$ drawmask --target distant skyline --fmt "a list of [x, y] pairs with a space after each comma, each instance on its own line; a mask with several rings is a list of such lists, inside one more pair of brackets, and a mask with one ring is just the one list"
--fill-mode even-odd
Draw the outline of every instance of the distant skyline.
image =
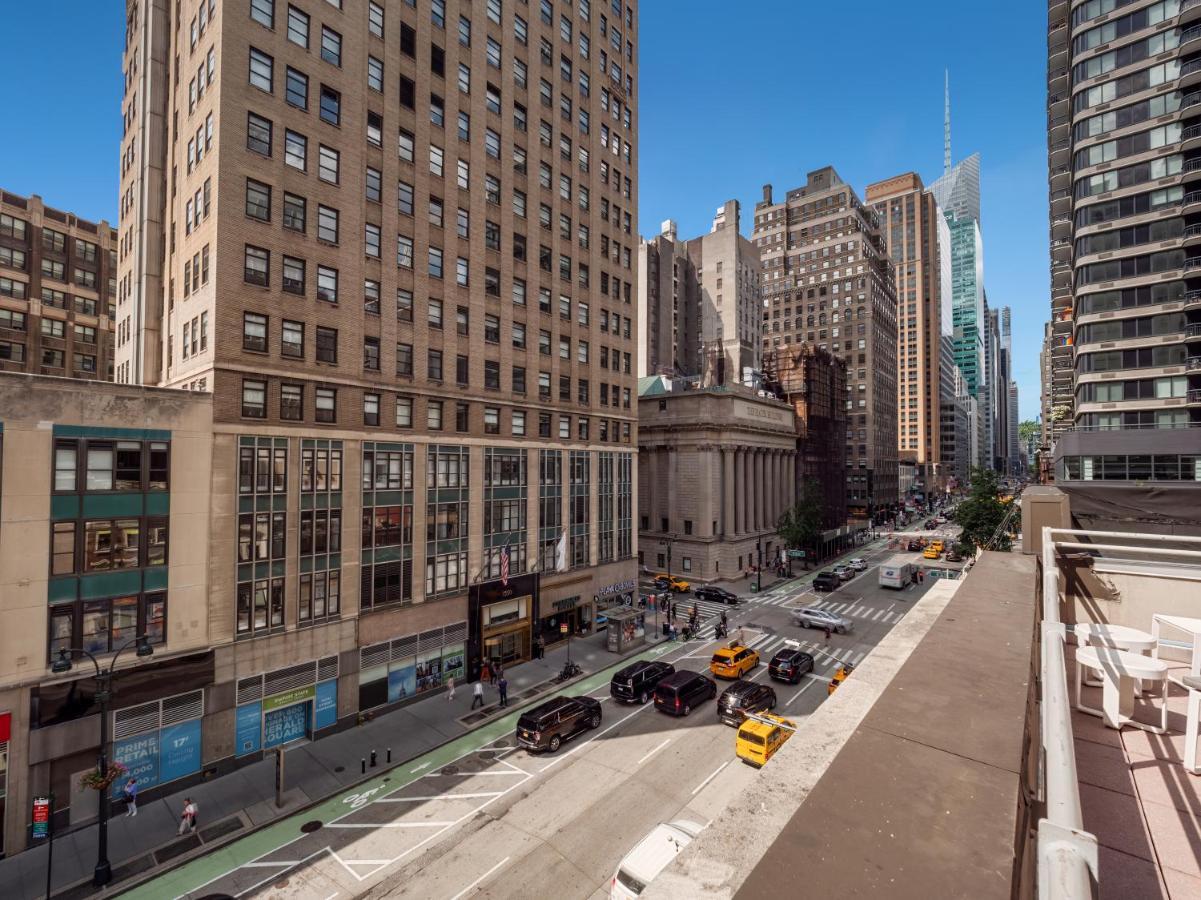
[[[714, 212], [727, 198], [741, 201], [746, 235], [764, 184], [772, 183], [777, 196], [804, 183], [807, 172], [831, 164], [861, 198], [868, 183], [915, 170], [928, 185], [943, 173], [943, 69], [950, 69], [953, 160], [980, 152], [985, 285], [991, 307], [1013, 307], [1015, 371], [1023, 420], [1038, 416], [1040, 384], [1038, 354], [1049, 309], [1045, 97], [1045, 5], [1035, 3], [966, 5], [942, 0], [907, 5], [867, 0], [854, 6], [762, 0], [737, 10], [717, 0], [695, 0], [687, 6], [646, 0], [640, 10], [639, 169], [639, 232], [652, 237], [666, 218], [677, 221], [681, 238], [708, 232]], [[8, 71], [37, 73], [10, 90], [7, 122], [20, 124], [0, 146], [0, 187], [15, 193], [39, 193], [47, 204], [117, 225], [124, 4], [47, 2], [15, 6], [6, 16]], [[46, 66], [44, 47], [56, 46], [71, 65]], [[246, 0], [223, 0], [231, 8]]]

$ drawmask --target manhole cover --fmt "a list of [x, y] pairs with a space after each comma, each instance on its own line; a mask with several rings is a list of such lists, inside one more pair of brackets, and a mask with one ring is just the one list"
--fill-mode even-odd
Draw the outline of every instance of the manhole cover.
[[493, 746], [497, 748], [507, 748], [513, 745], [506, 739], [502, 739], [494, 742]]
[[482, 761], [486, 761], [494, 759], [495, 755], [495, 751], [486, 750], [477, 751], [477, 757]]
[[323, 823], [318, 820], [313, 820], [303, 824], [300, 828], [301, 832], [307, 834], [315, 832], [323, 827]]
[[334, 773], [340, 773], [344, 771], [346, 767], [340, 765], [335, 767], [334, 771], [336, 772]]
[[440, 774], [447, 775], [454, 775], [459, 773], [459, 767], [454, 765], [447, 765], [440, 770]]

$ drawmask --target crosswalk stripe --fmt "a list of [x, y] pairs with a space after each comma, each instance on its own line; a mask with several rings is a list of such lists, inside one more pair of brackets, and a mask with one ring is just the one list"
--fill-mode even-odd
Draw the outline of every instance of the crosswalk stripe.
[[885, 611], [881, 609], [877, 611], [875, 615], [872, 618], [874, 622], [880, 620], [881, 616], [885, 614]]
[[768, 640], [773, 636], [765, 633], [755, 638], [746, 645], [753, 649], [754, 649]]

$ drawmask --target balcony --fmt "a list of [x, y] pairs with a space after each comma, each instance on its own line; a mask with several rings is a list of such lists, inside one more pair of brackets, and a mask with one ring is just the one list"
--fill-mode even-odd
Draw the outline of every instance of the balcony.
[[1201, 290], [1193, 290], [1185, 293], [1183, 298], [1184, 310], [1201, 309]]
[[1187, 392], [1187, 403], [1192, 404], [1201, 403], [1201, 389], [1189, 389]]
[[1192, 372], [1197, 371], [1201, 371], [1201, 356], [1193, 356], [1186, 359], [1186, 371]]
[[1201, 323], [1190, 323], [1185, 326], [1184, 331], [1185, 340], [1193, 340], [1201, 338]]
[[1194, 25], [1181, 31], [1179, 38], [1179, 46], [1183, 48], [1187, 44], [1201, 39], [1201, 25]]
[[1179, 79], [1178, 83], [1180, 88], [1189, 87], [1201, 82], [1201, 58], [1186, 61], [1181, 66], [1179, 72]]
[[1197, 21], [1201, 16], [1201, 0], [1181, 0], [1177, 20], [1178, 26], [1183, 26], [1191, 22]]
[[1182, 151], [1193, 149], [1201, 144], [1201, 124], [1193, 124], [1185, 127], [1181, 130], [1180, 139], [1180, 146]]

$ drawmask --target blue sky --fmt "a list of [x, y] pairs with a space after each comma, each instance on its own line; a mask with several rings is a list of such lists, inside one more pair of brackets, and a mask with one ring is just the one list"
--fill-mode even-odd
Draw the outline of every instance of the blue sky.
[[[664, 218], [677, 219], [682, 237], [708, 231], [715, 208], [730, 197], [743, 202], [745, 232], [763, 184], [772, 182], [777, 195], [802, 184], [808, 171], [831, 163], [860, 194], [870, 182], [913, 169], [928, 183], [942, 172], [943, 69], [950, 69], [953, 116], [952, 150], [956, 161], [972, 152], [981, 152], [985, 281], [991, 305], [1013, 307], [1015, 363], [1023, 419], [1038, 414], [1038, 357], [1049, 294], [1045, 164], [1045, 4], [1024, 0], [1014, 3], [891, 2], [817, 3], [812, 0], [688, 0], [642, 0], [640, 67], [640, 231], [653, 235]], [[13, 5], [6, 15], [7, 71], [29, 73], [9, 88], [6, 121], [22, 123], [20, 139], [0, 141], [0, 187], [23, 194], [40, 193], [49, 204], [116, 224], [124, 4], [111, 0], [91, 3], [45, 0]], [[46, 67], [42, 47], [64, 47], [71, 66]]]

